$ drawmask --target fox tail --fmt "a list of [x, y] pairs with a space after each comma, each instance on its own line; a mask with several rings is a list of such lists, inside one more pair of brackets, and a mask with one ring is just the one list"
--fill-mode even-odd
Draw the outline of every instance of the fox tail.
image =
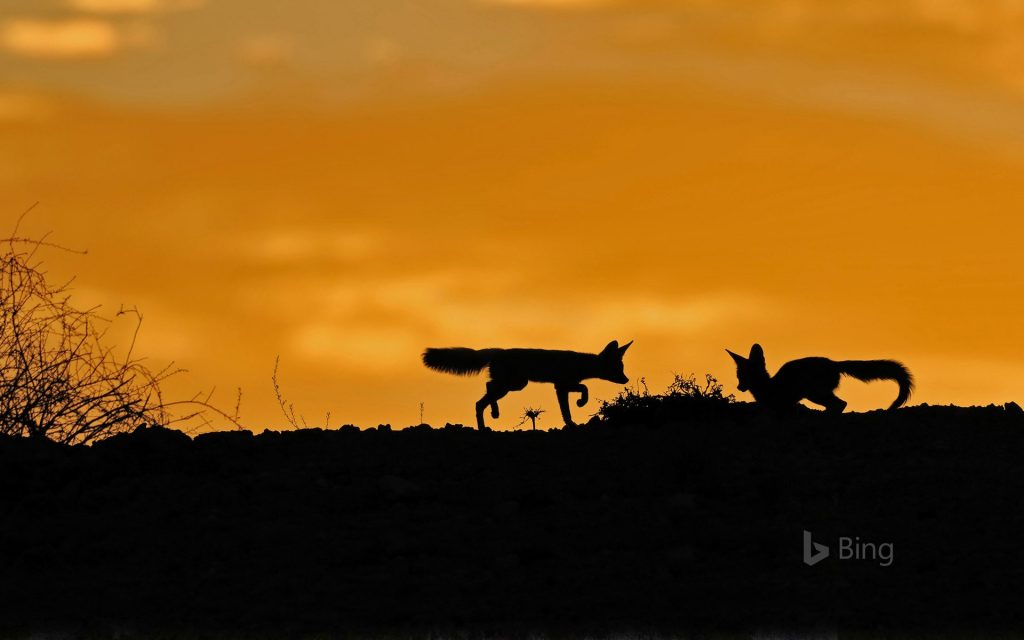
[[839, 362], [841, 373], [848, 375], [862, 381], [867, 382], [878, 380], [893, 380], [899, 384], [899, 394], [889, 408], [894, 410], [906, 403], [914, 388], [914, 379], [907, 367], [898, 361], [890, 360], [870, 360], [866, 361], [845, 361]]
[[422, 360], [425, 366], [436, 371], [458, 375], [474, 375], [488, 367], [494, 355], [495, 349], [487, 349], [477, 350], [461, 347], [454, 347], [450, 348], [427, 348], [422, 355]]

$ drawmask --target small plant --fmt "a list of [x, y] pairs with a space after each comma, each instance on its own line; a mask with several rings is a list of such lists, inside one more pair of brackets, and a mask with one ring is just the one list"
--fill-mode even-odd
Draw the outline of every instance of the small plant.
[[520, 421], [516, 426], [520, 426], [524, 424], [526, 420], [530, 420], [532, 424], [532, 430], [536, 430], [536, 422], [540, 415], [546, 412], [546, 411], [540, 408], [526, 407]]

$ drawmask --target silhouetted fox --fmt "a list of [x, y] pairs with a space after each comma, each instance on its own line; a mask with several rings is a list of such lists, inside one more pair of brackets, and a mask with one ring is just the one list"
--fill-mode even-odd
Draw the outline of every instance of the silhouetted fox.
[[774, 376], [769, 376], [762, 347], [758, 344], [753, 344], [748, 359], [727, 350], [737, 364], [738, 390], [750, 392], [758, 403], [781, 409], [790, 408], [803, 399], [825, 407], [827, 411], [841, 413], [848, 404], [833, 393], [839, 384], [841, 375], [848, 375], [862, 381], [893, 380], [899, 384], [899, 395], [889, 408], [894, 409], [903, 405], [908, 399], [914, 387], [913, 377], [908, 369], [901, 363], [893, 360], [835, 361], [822, 357], [811, 357], [794, 360], [782, 365]]
[[568, 403], [568, 393], [578, 392], [582, 394], [576, 406], [583, 407], [589, 399], [587, 387], [581, 383], [584, 379], [596, 378], [622, 384], [630, 381], [624, 373], [623, 356], [633, 341], [621, 347], [613, 340], [598, 354], [558, 350], [532, 349], [500, 349], [496, 348], [476, 350], [462, 347], [426, 349], [422, 356], [423, 363], [429, 368], [437, 371], [459, 375], [473, 375], [489, 367], [490, 379], [486, 385], [487, 393], [475, 404], [478, 429], [485, 429], [483, 409], [490, 404], [492, 418], [500, 417], [497, 401], [511, 391], [523, 390], [529, 382], [554, 383], [563, 420], [568, 425], [573, 424]]

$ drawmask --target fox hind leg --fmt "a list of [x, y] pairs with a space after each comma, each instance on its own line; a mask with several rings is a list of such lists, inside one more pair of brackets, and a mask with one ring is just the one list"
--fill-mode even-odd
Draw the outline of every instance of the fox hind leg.
[[492, 418], [497, 419], [500, 415], [497, 402], [511, 391], [518, 391], [524, 389], [528, 382], [527, 380], [507, 382], [503, 381], [492, 380], [487, 382], [485, 395], [476, 403], [476, 409], [478, 428], [482, 429], [486, 428], [484, 423], [483, 414], [484, 407], [490, 406]]
[[[496, 419], [500, 416], [497, 400], [503, 397], [512, 391], [519, 391], [525, 388], [528, 383], [527, 379], [510, 382], [503, 382], [494, 386], [499, 394], [493, 397], [490, 405], [492, 418]], [[490, 392], [490, 386], [493, 382], [487, 384]]]
[[498, 418], [498, 410], [497, 401], [508, 393], [492, 381], [486, 383], [486, 392], [482, 398], [476, 402], [476, 414], [478, 429], [483, 430], [487, 428], [484, 422], [483, 411], [490, 404], [492, 417]]

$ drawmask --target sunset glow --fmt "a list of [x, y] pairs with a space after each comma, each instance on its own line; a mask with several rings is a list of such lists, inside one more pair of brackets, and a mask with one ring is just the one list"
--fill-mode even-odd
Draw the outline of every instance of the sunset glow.
[[[897, 358], [918, 378], [911, 404], [982, 404], [1024, 400], [1024, 272], [1020, 259], [1024, 198], [1024, 4], [992, 0], [695, 1], [489, 0], [274, 2], [266, 0], [9, 0], [0, 11], [0, 205], [10, 225], [36, 200], [25, 227], [89, 254], [46, 254], [51, 273], [74, 283], [83, 305], [138, 306], [145, 318], [137, 350], [160, 367], [171, 359], [189, 370], [168, 385], [180, 397], [217, 387], [214, 400], [230, 407], [240, 386], [242, 421], [255, 430], [284, 425], [269, 380], [278, 354], [283, 391], [314, 427], [329, 410], [332, 423], [415, 425], [423, 401], [426, 421], [471, 423], [483, 381], [428, 372], [418, 358], [425, 346], [534, 347], [599, 351], [609, 340], [636, 341], [625, 358], [626, 374], [658, 391], [677, 373], [712, 373], [735, 393], [734, 367], [724, 349], [746, 352], [755, 341], [764, 345], [770, 371], [794, 357]], [[501, 428], [514, 427], [526, 406], [547, 408], [541, 427], [555, 426], [557, 412], [550, 387], [533, 385], [503, 401]], [[889, 405], [896, 387], [844, 381], [841, 394], [857, 412]], [[620, 388], [596, 381], [581, 421]]]

